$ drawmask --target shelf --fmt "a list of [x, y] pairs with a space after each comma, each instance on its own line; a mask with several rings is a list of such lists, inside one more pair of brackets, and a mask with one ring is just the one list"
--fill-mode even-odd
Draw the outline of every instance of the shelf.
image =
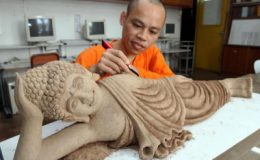
[[234, 3], [234, 1], [231, 6], [232, 8], [232, 18], [235, 19], [260, 19], [260, 2], [242, 2], [236, 3], [238, 2]]
[[233, 2], [232, 5], [234, 7], [239, 7], [252, 6], [260, 5], [260, 1], [258, 2]]
[[246, 46], [240, 45], [242, 46], [236, 45], [224, 45], [223, 50], [222, 69], [222, 73], [236, 75], [243, 75], [247, 74], [254, 73], [253, 65], [255, 60], [259, 59], [260, 57], [260, 47], [258, 46]]
[[254, 73], [253, 66], [254, 61], [260, 58], [260, 40], [257, 38], [260, 34], [259, 28], [260, 24], [260, 0], [256, 1], [254, 0], [248, 1], [250, 0], [233, 0], [230, 4], [231, 15], [228, 20], [227, 24], [227, 28], [225, 29], [227, 34], [225, 42], [226, 45], [223, 46], [222, 53], [222, 63], [221, 67], [222, 69], [222, 73], [229, 75], [240, 76], [251, 73]]
[[254, 19], [260, 19], [260, 17], [254, 16], [250, 17], [246, 17], [240, 18], [241, 17], [237, 18], [234, 18], [234, 20], [241, 20]]
[[162, 0], [163, 4], [167, 6], [172, 6], [186, 8], [192, 8], [193, 2], [193, 0]]
[[70, 46], [80, 46], [85, 45], [87, 46], [92, 45], [97, 43], [101, 43], [99, 42], [91, 42], [84, 40], [76, 40], [72, 39], [74, 40], [61, 40], [57, 42], [51, 43], [41, 43], [33, 45], [0, 45], [0, 50], [7, 50], [24, 49], [41, 48], [55, 47]]
[[56, 43], [41, 43], [33, 45], [0, 45], [0, 50], [3, 49], [29, 49], [43, 47], [51, 47], [58, 46], [62, 46], [63, 44], [59, 42], [54, 42]]
[[74, 39], [68, 39], [64, 40], [61, 40], [61, 44], [62, 43], [66, 46], [80, 46], [84, 45], [82, 46], [87, 45], [87, 46], [92, 45], [98, 43], [98, 44], [102, 43], [99, 41], [95, 41], [93, 42], [85, 40], [78, 39], [80, 40]]
[[27, 49], [34, 48], [38, 48], [39, 46], [25, 45], [0, 45], [0, 50], [3, 49]]
[[239, 47], [247, 47], [256, 48], [260, 49], [260, 46], [252, 45], [236, 44], [226, 44], [225, 46]]
[[233, 8], [233, 14], [232, 12], [233, 19], [256, 19], [260, 18], [260, 5], [258, 6], [254, 6], [248, 7], [246, 6], [237, 8]]

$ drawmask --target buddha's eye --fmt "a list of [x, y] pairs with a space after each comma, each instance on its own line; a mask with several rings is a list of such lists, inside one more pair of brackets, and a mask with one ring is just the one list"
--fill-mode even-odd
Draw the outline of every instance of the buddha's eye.
[[68, 102], [67, 100], [67, 110], [72, 113], [74, 112], [74, 111], [77, 107], [80, 101], [78, 98], [70, 97], [72, 98], [69, 98]]
[[74, 78], [72, 86], [74, 87], [72, 88], [81, 89], [83, 86], [83, 78], [82, 78], [78, 76], [79, 77]]

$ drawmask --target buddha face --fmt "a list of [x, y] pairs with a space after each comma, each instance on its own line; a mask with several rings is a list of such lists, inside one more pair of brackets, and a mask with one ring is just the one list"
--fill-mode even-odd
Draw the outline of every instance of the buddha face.
[[101, 105], [102, 100], [101, 95], [102, 97], [101, 91], [99, 87], [95, 81], [88, 75], [80, 74], [71, 74], [66, 78], [65, 87], [65, 91], [63, 97], [62, 106], [65, 106], [65, 110], [70, 113], [71, 113], [71, 115], [69, 119], [70, 120], [81, 122], [89, 122], [89, 116], [94, 115]]

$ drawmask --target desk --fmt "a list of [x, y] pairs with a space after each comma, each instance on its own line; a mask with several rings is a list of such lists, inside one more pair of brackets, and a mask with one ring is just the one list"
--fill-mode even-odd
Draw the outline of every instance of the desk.
[[24, 49], [28, 49], [29, 51], [29, 55], [31, 55], [31, 49], [39, 49], [41, 53], [52, 52], [53, 52], [53, 49], [56, 53], [57, 51], [61, 56], [61, 48], [63, 45], [63, 43], [59, 42], [54, 42], [50, 43], [42, 42], [44, 43], [39, 43], [34, 45], [30, 44], [32, 45], [0, 45], [0, 50], [7, 50]]
[[16, 61], [12, 63], [5, 64], [1, 64], [0, 67], [0, 106], [4, 113], [7, 117], [12, 117], [12, 114], [16, 112], [14, 111], [17, 111], [16, 106], [12, 106], [12, 104], [14, 104], [10, 98], [9, 99], [9, 94], [11, 94], [11, 92], [9, 89], [9, 83], [13, 83], [15, 78], [15, 74], [16, 72], [20, 73], [24, 73], [29, 67], [30, 69], [30, 64], [29, 59], [23, 59], [25, 60]]
[[[172, 69], [174, 72], [178, 72], [180, 68], [179, 63], [179, 54], [185, 53], [187, 56], [188, 54], [191, 50], [190, 49], [176, 48], [172, 48], [170, 49], [166, 49], [162, 50], [163, 53], [165, 57], [165, 59], [168, 64]], [[188, 63], [186, 63], [185, 66], [185, 72], [184, 70], [185, 75], [188, 75]]]
[[24, 69], [28, 69], [30, 66], [30, 60], [28, 59], [21, 59], [23, 60], [19, 60], [11, 63], [3, 64], [0, 65], [0, 68], [4, 69], [6, 71], [15, 70]]
[[[254, 93], [252, 99], [232, 98], [230, 102], [226, 104], [216, 113], [208, 119], [200, 123], [193, 125], [183, 127], [193, 133], [193, 139], [186, 142], [184, 148], [179, 149], [178, 151], [169, 155], [166, 159], [169, 160], [210, 160], [216, 157], [224, 152], [234, 145], [248, 136], [260, 128], [260, 94]], [[130, 147], [129, 147], [118, 150], [106, 158], [106, 160], [120, 160], [124, 159], [131, 160], [139, 160], [138, 153], [136, 150]], [[14, 154], [15, 150], [18, 140], [19, 136], [14, 137], [1, 142], [0, 144], [5, 160], [13, 159]], [[66, 126], [71, 125], [60, 121], [58, 121], [45, 125], [43, 128], [43, 138], [53, 133], [58, 131]]]

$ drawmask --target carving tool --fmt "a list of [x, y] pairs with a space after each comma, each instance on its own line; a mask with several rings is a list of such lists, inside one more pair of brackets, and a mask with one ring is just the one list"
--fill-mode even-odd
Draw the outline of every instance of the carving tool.
[[[126, 64], [130, 71], [136, 75], [139, 76], [138, 71], [130, 64]], [[109, 43], [104, 40], [102, 40], [102, 44], [103, 48], [108, 49], [108, 48], [112, 48], [112, 47]]]

